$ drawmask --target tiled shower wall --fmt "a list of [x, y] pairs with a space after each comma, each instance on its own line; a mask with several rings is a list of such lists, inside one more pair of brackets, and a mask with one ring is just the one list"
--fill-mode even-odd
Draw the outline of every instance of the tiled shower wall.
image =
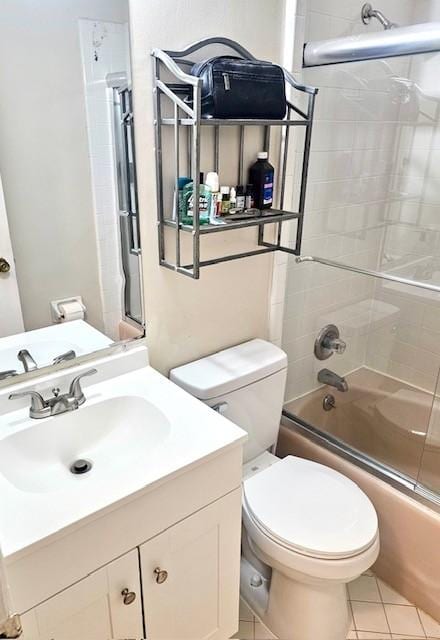
[[105, 331], [108, 336], [115, 340], [119, 339], [119, 324], [124, 315], [122, 300], [123, 281], [120, 252], [119, 227], [114, 153], [115, 153], [112, 131], [113, 123], [113, 93], [106, 83], [107, 73], [126, 71], [129, 76], [128, 24], [81, 19], [79, 25], [83, 65], [91, 173], [98, 247], [101, 291]]
[[[361, 4], [356, 0], [337, 1], [309, 0], [305, 2], [291, 2], [286, 17], [291, 29], [286, 31], [286, 43], [295, 31], [293, 64], [287, 46], [284, 64], [293, 69], [295, 76], [319, 88], [313, 135], [302, 254], [318, 256], [373, 269], [390, 267], [381, 263], [393, 248], [391, 238], [404, 235], [406, 244], [413, 244], [401, 220], [410, 195], [404, 186], [396, 187], [399, 180], [396, 162], [401, 148], [401, 121], [409, 112], [400, 85], [393, 77], [409, 77], [410, 58], [402, 58], [301, 70], [302, 44], [307, 41], [348, 35], [369, 29], [378, 30], [377, 23], [366, 28], [359, 20]], [[410, 379], [391, 357], [391, 349], [401, 358], [402, 351], [395, 346], [399, 329], [411, 320], [411, 303], [406, 299], [408, 287], [397, 297], [371, 278], [316, 264], [296, 264], [294, 258], [282, 256], [275, 262], [270, 326], [272, 339], [283, 347], [290, 359], [286, 398], [291, 399], [318, 387], [317, 372], [326, 365], [313, 356], [313, 344], [318, 330], [327, 323], [337, 324], [348, 345], [345, 355], [332, 357], [330, 368], [341, 375], [366, 364], [416, 383], [415, 375]], [[402, 24], [414, 22], [414, 3], [409, 0], [384, 0], [380, 9], [392, 19]], [[417, 377], [417, 385], [432, 388], [435, 379], [431, 372]], [[291, 182], [297, 185], [298, 168], [296, 161], [289, 170]], [[399, 223], [389, 233], [388, 220]], [[391, 265], [400, 265], [392, 254]], [[405, 265], [410, 252], [405, 250]], [[385, 342], [389, 352], [383, 351]], [[421, 250], [426, 255], [426, 245]]]
[[[440, 223], [438, 214], [440, 203], [440, 97], [438, 93], [438, 70], [440, 62], [439, 54], [425, 56], [414, 56], [409, 59], [407, 80], [393, 83], [395, 94], [400, 96], [400, 126], [390, 189], [395, 197], [388, 210], [389, 225], [384, 228], [379, 267], [409, 278], [434, 284], [440, 284]], [[377, 281], [375, 291], [375, 298], [399, 307], [400, 311], [398, 318], [391, 330], [382, 329], [370, 332], [366, 364], [430, 391], [435, 389], [440, 361], [440, 316], [439, 295], [422, 289]], [[412, 22], [419, 23], [439, 20], [440, 6], [436, 1], [415, 2]]]

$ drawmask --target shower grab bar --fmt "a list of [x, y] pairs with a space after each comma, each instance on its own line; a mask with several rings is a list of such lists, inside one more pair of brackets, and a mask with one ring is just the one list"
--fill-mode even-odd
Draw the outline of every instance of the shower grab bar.
[[392, 275], [388, 273], [371, 270], [359, 267], [356, 267], [330, 260], [313, 256], [300, 256], [296, 258], [296, 263], [313, 262], [363, 275], [371, 276], [375, 278], [387, 280], [401, 284], [417, 287], [440, 293], [440, 285], [435, 285], [427, 283]]

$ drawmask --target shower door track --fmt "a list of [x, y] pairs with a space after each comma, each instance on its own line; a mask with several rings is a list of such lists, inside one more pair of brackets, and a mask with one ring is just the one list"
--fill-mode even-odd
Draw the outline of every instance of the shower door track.
[[386, 272], [381, 272], [353, 266], [326, 259], [313, 256], [300, 256], [296, 258], [296, 263], [313, 262], [332, 267], [380, 279], [387, 280], [410, 286], [413, 286], [435, 292], [440, 293], [440, 286], [427, 283], [389, 274]]
[[376, 460], [356, 449], [344, 443], [333, 436], [317, 428], [286, 410], [283, 410], [282, 415], [286, 419], [282, 424], [291, 430], [296, 431], [309, 440], [327, 450], [340, 456], [355, 465], [370, 473], [375, 477], [385, 482], [414, 500], [440, 513], [440, 495], [419, 484], [416, 480]]

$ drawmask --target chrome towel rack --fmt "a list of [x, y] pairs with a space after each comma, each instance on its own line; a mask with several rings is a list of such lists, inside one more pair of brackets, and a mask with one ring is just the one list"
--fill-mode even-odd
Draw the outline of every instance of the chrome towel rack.
[[412, 286], [428, 290], [433, 292], [440, 293], [440, 286], [393, 275], [386, 272], [381, 272], [353, 266], [338, 262], [313, 256], [300, 256], [296, 258], [296, 263], [312, 262], [348, 271], [359, 274], [390, 281], [405, 285]]

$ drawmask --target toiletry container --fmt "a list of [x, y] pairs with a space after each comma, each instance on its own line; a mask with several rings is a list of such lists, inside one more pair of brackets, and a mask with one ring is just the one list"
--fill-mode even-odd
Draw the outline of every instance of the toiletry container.
[[222, 186], [220, 192], [221, 196], [220, 207], [220, 213], [221, 215], [225, 215], [229, 213], [230, 207], [230, 188], [227, 186]]
[[274, 167], [267, 161], [268, 153], [264, 151], [258, 153], [257, 160], [251, 167], [249, 171], [249, 182], [253, 185], [254, 206], [259, 209], [271, 208], [273, 201], [274, 173]]
[[219, 186], [219, 177], [217, 172], [208, 172], [206, 178], [205, 184], [211, 189], [211, 195], [210, 218], [211, 223], [215, 221], [219, 214], [219, 208], [218, 204], [220, 199]]
[[[210, 220], [211, 200], [212, 193], [210, 187], [203, 183], [204, 175], [201, 171], [200, 175], [199, 194], [199, 218], [200, 224], [208, 224]], [[184, 186], [183, 191], [183, 210], [181, 218], [181, 223], [189, 225], [193, 225], [193, 212], [194, 192], [193, 181]]]

